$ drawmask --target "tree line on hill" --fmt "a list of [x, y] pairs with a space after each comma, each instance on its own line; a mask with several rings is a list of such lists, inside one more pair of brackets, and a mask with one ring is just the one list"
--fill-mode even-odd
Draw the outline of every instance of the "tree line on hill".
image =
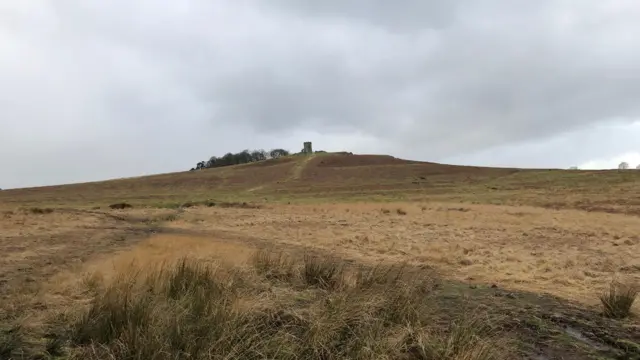
[[249, 149], [236, 153], [229, 152], [221, 157], [212, 156], [208, 161], [201, 161], [197, 163], [196, 167], [190, 169], [191, 171], [204, 169], [243, 164], [271, 159], [274, 159], [290, 155], [290, 152], [284, 149], [274, 149], [270, 151], [260, 150], [247, 150]]

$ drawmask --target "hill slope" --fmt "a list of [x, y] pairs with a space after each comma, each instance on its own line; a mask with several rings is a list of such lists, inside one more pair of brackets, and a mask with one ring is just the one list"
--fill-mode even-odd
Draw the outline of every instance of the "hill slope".
[[254, 201], [285, 201], [382, 199], [387, 200], [400, 199], [522, 204], [551, 207], [566, 207], [590, 210], [631, 213], [640, 213], [640, 171], [596, 171], [534, 170], [461, 166], [403, 160], [389, 156], [328, 154], [306, 157], [290, 157], [249, 164], [191, 172], [184, 172], [88, 183], [0, 191], [0, 207], [7, 208], [22, 206], [78, 206], [105, 205], [111, 202], [126, 201], [136, 205], [153, 205], [207, 199]]

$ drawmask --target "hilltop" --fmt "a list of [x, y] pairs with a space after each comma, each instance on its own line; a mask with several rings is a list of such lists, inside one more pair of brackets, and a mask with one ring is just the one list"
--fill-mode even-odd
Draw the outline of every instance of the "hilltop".
[[327, 153], [307, 156], [290, 156], [234, 166], [87, 183], [7, 190], [0, 192], [0, 204], [7, 206], [45, 205], [50, 206], [106, 205], [111, 202], [125, 201], [137, 205], [171, 204], [209, 199], [265, 202], [282, 201], [292, 202], [316, 201], [322, 199], [335, 201], [358, 200], [428, 200], [539, 206], [555, 208], [567, 208], [624, 213], [640, 214], [640, 201], [636, 200], [640, 190], [640, 172], [614, 170], [598, 171], [528, 169], [463, 166], [405, 160], [385, 155], [352, 155], [348, 153]]

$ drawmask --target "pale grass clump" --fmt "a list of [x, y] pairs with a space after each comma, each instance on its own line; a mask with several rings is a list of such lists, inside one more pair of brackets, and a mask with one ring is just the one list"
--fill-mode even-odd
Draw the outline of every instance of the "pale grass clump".
[[327, 289], [335, 289], [344, 283], [345, 267], [343, 263], [334, 259], [326, 258], [321, 258], [316, 256], [304, 255], [302, 277], [306, 285]]
[[295, 262], [290, 257], [283, 253], [278, 253], [266, 251], [257, 251], [251, 258], [252, 265], [259, 274], [269, 279], [273, 279], [285, 281], [289, 281], [296, 276]]
[[[487, 326], [489, 319], [453, 323], [447, 328], [439, 328], [432, 317], [437, 303], [432, 301], [424, 278], [408, 271], [404, 265], [379, 265], [373, 268], [356, 268], [334, 259], [306, 256], [299, 263], [281, 254], [258, 252], [250, 263], [256, 272], [230, 270], [187, 259], [160, 267], [154, 271], [124, 273], [98, 291], [90, 304], [68, 323], [65, 341], [70, 359], [265, 359], [396, 359], [419, 360], [423, 359], [478, 360], [506, 359], [508, 352], [491, 336]], [[238, 303], [253, 304], [242, 308]]]
[[362, 269], [356, 273], [356, 283], [359, 288], [369, 288], [378, 285], [399, 282], [404, 273], [405, 264], [399, 265], [386, 266], [379, 264], [375, 266], [367, 269]]
[[406, 337], [406, 341], [411, 344], [409, 352], [413, 354], [415, 359], [429, 360], [433, 359], [468, 360], [485, 360], [496, 359], [496, 345], [501, 344], [501, 340], [491, 335], [483, 337], [482, 334], [491, 334], [491, 328], [479, 318], [466, 318], [462, 317], [458, 322], [454, 322], [449, 325], [445, 335], [435, 333], [430, 329], [419, 329], [409, 328]]
[[631, 308], [640, 290], [636, 284], [622, 283], [617, 281], [613, 281], [610, 285], [609, 290], [600, 296], [600, 300], [603, 307], [603, 315], [607, 317], [619, 319], [625, 318], [629, 316], [631, 312]]

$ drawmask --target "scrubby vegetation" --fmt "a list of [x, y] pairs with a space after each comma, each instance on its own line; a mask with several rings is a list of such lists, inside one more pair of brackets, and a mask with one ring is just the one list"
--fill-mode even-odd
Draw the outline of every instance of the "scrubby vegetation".
[[437, 282], [429, 276], [408, 272], [403, 266], [379, 266], [375, 268], [352, 268], [337, 260], [329, 260], [313, 256], [305, 256], [300, 263], [285, 255], [259, 251], [251, 261], [252, 268], [226, 268], [211, 264], [186, 260], [151, 271], [126, 271], [112, 282], [94, 289], [94, 298], [86, 309], [76, 317], [67, 319], [64, 335], [60, 334], [55, 344], [67, 342], [66, 352], [76, 359], [435, 359], [459, 359], [472, 360], [509, 358], [509, 350], [492, 329], [490, 319], [465, 315], [442, 324], [433, 315], [437, 305], [429, 295]]
[[221, 157], [212, 156], [208, 161], [201, 161], [197, 163], [196, 167], [190, 170], [198, 170], [208, 168], [213, 168], [220, 167], [243, 164], [277, 158], [290, 155], [290, 152], [284, 149], [274, 149], [268, 152], [264, 150], [249, 150], [247, 149], [237, 153], [232, 153], [230, 152]]

